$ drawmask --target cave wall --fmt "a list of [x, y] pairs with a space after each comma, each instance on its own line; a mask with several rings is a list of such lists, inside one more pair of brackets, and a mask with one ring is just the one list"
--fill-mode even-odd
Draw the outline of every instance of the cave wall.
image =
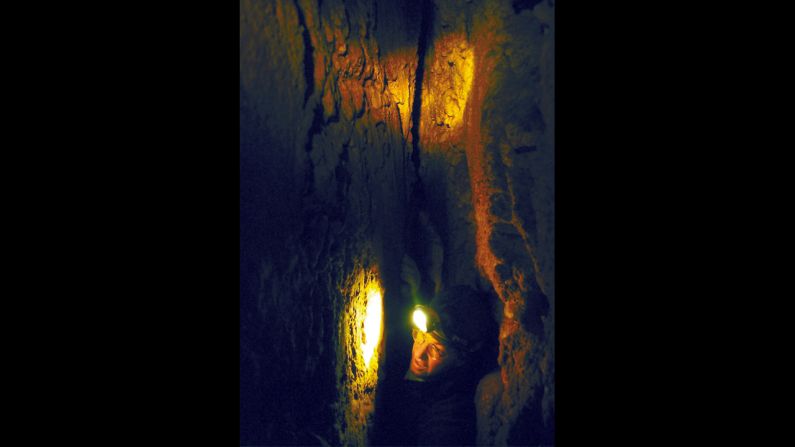
[[500, 374], [495, 383], [484, 384], [480, 407], [479, 443], [486, 444], [550, 444], [554, 442], [554, 6], [551, 1], [433, 1], [433, 24], [425, 57], [419, 126], [420, 155], [419, 177], [425, 188], [431, 220], [442, 236], [445, 248], [444, 281], [446, 285], [461, 283], [482, 287], [482, 281], [492, 286], [500, 300]]
[[[552, 444], [554, 419], [554, 7], [551, 1], [447, 1], [240, 0], [240, 158], [241, 444], [367, 445], [379, 382], [404, 370], [407, 363], [400, 267], [404, 253], [417, 254], [416, 215], [421, 209], [443, 245], [443, 285], [464, 283], [493, 289], [499, 297], [500, 347], [498, 380], [486, 390], [479, 428], [479, 444]], [[361, 320], [372, 287], [383, 292], [384, 334], [372, 361], [366, 366], [360, 356]]]
[[476, 261], [480, 270], [491, 282], [504, 305], [501, 325], [499, 362], [502, 389], [490, 416], [479, 430], [480, 442], [500, 444], [549, 444], [554, 442], [554, 336], [554, 19], [553, 2], [484, 2], [473, 16], [472, 31], [475, 36], [476, 73], [466, 117], [467, 160], [471, 179], [477, 243]]
[[373, 400], [379, 352], [369, 370], [360, 357], [361, 314], [367, 300], [364, 290], [372, 283], [384, 292], [383, 301], [390, 302], [390, 291], [399, 289], [399, 262], [403, 247], [404, 204], [412, 172], [409, 163], [409, 124], [416, 67], [417, 12], [410, 2], [240, 0], [241, 308], [241, 444], [365, 444]]

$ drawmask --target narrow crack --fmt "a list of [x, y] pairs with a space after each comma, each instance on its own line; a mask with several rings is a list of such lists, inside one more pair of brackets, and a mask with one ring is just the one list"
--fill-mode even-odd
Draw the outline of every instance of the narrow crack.
[[314, 166], [312, 159], [309, 155], [313, 148], [313, 142], [314, 136], [320, 133], [323, 128], [323, 104], [317, 103], [313, 112], [313, 120], [307, 135], [307, 140], [305, 144], [305, 151], [307, 155], [307, 165], [305, 173], [305, 188], [303, 192], [303, 196], [308, 196], [314, 192]]
[[420, 137], [419, 133], [421, 116], [422, 94], [422, 86], [424, 75], [424, 63], [426, 54], [432, 35], [432, 26], [434, 18], [434, 6], [432, 0], [423, 0], [421, 6], [421, 21], [417, 52], [418, 60], [414, 82], [414, 97], [411, 111], [410, 128], [412, 139], [412, 147], [411, 160], [416, 179], [410, 187], [409, 200], [409, 217], [406, 223], [408, 232], [410, 231], [419, 211], [426, 207], [426, 196], [420, 170]]
[[306, 89], [303, 107], [306, 107], [307, 102], [314, 92], [314, 72], [313, 47], [311, 42], [311, 38], [308, 27], [306, 24], [305, 16], [303, 11], [299, 5], [297, 0], [293, 0], [299, 17], [299, 22], [303, 29], [302, 34], [305, 49], [304, 54], [304, 69], [306, 81]]
[[424, 74], [424, 67], [425, 57], [429, 43], [432, 37], [432, 28], [434, 17], [434, 4], [429, 0], [423, 0], [421, 8], [421, 25], [418, 43], [418, 61], [415, 76], [415, 83], [413, 105], [411, 116], [412, 153], [411, 158], [419, 178], [420, 154], [419, 132], [421, 114], [422, 94], [422, 86]]

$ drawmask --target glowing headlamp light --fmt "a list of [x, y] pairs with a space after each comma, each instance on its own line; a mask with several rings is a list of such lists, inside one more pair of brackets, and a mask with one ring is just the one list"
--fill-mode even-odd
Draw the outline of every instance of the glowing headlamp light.
[[442, 330], [438, 313], [431, 308], [421, 305], [416, 305], [412, 314], [412, 322], [416, 329], [426, 333], [433, 333], [434, 336], [445, 343], [449, 343], [459, 349], [464, 351], [471, 352], [479, 348], [482, 344], [482, 342], [473, 345], [455, 334], [454, 333], [449, 336]]
[[420, 309], [415, 309], [412, 318], [414, 325], [422, 331], [427, 333], [427, 315]]
[[432, 309], [421, 305], [416, 305], [412, 314], [412, 322], [415, 327], [421, 331], [428, 333], [432, 332], [442, 339], [446, 338], [440, 327], [438, 314]]

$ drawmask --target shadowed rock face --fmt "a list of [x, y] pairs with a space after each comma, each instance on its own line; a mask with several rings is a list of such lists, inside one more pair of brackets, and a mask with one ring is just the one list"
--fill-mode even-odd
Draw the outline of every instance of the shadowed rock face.
[[[484, 382], [478, 426], [480, 444], [552, 444], [554, 429], [554, 9], [550, 1], [524, 2], [490, 0], [444, 1], [240, 0], [241, 312], [241, 444], [367, 444], [378, 412], [380, 386], [404, 374], [411, 345], [405, 316], [412, 303], [401, 294], [400, 264], [405, 254], [416, 260], [428, 295], [435, 291], [431, 270], [440, 262], [442, 285], [467, 284], [493, 289], [499, 297], [500, 348], [499, 371]], [[366, 288], [377, 286], [383, 294], [383, 338], [369, 366], [361, 357], [361, 320], [367, 306]], [[443, 252], [430, 247], [427, 228], [442, 242]]]

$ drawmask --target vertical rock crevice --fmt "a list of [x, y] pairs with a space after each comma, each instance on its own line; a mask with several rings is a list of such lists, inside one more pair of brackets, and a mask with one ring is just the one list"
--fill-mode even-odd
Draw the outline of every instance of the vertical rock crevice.
[[313, 47], [304, 12], [301, 7], [298, 0], [294, 0], [294, 4], [298, 15], [299, 23], [302, 29], [302, 35], [304, 47], [304, 74], [306, 82], [306, 90], [305, 90], [303, 106], [306, 107], [307, 102], [312, 95], [314, 91], [315, 84], [314, 79], [314, 70]]
[[434, 5], [431, 0], [422, 0], [421, 5], [421, 19], [420, 32], [417, 47], [417, 64], [416, 73], [414, 79], [414, 98], [412, 111], [411, 115], [412, 119], [411, 131], [412, 139], [412, 152], [411, 159], [415, 169], [419, 174], [420, 162], [420, 130], [422, 103], [423, 82], [425, 71], [425, 63], [426, 55], [429, 44], [433, 37]]

